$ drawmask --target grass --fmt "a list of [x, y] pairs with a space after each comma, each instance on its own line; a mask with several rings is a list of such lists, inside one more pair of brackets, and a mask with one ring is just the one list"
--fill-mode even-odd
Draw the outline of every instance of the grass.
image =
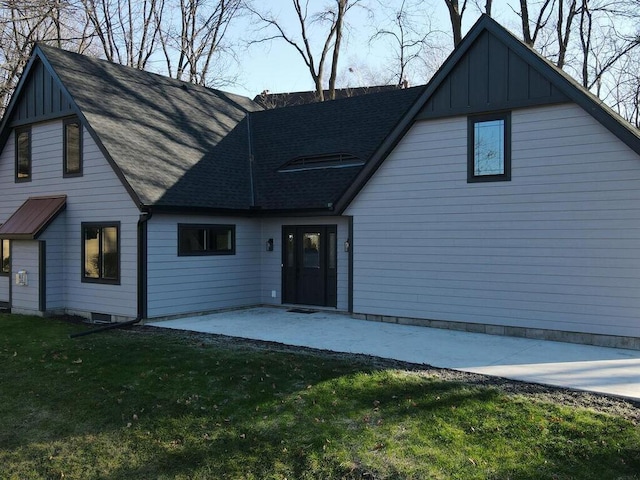
[[241, 342], [147, 329], [110, 331], [70, 340], [68, 334], [88, 327], [61, 321], [0, 314], [0, 479], [206, 479], [231, 478], [254, 479], [406, 479], [614, 479], [640, 478], [640, 430], [628, 418], [538, 401], [484, 386], [447, 381], [415, 371], [384, 367], [384, 363], [361, 357], [342, 357], [311, 352], [276, 351]]

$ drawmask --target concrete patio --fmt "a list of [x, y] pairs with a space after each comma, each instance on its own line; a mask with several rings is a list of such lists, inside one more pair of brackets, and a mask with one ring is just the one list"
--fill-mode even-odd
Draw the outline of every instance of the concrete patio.
[[345, 315], [329, 312], [299, 313], [277, 308], [264, 307], [230, 311], [208, 315], [145, 323], [151, 326], [216, 334], [308, 347], [336, 352], [358, 353], [451, 369], [502, 377], [511, 379], [607, 394], [640, 401], [640, 351], [610, 348], [472, 333], [358, 320]]

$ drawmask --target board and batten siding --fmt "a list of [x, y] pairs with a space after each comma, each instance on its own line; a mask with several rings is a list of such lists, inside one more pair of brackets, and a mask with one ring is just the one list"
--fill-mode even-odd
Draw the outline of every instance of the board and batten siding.
[[[51, 237], [52, 245], [50, 250], [47, 245], [47, 261], [54, 270], [52, 279], [62, 278], [64, 287], [48, 286], [47, 294], [52, 306], [63, 308], [69, 312], [82, 314], [94, 312], [129, 318], [137, 316], [137, 224], [139, 212], [126, 190], [86, 129], [83, 132], [83, 177], [63, 178], [63, 164], [62, 160], [63, 134], [62, 120], [56, 120], [32, 125], [32, 181], [23, 183], [14, 183], [14, 156], [15, 140], [12, 132], [0, 156], [0, 223], [4, 222], [28, 197], [66, 194], [67, 198], [66, 210], [62, 213], [64, 226], [64, 239], [62, 246], [59, 233], [46, 231], [40, 238], [46, 241]], [[81, 222], [120, 222], [120, 261], [121, 281], [119, 286], [81, 282], [82, 265], [81, 252]], [[61, 247], [63, 254], [63, 273], [54, 273], [57, 267], [52, 257]], [[13, 270], [23, 267], [13, 262]]]
[[[156, 214], [148, 221], [147, 316], [153, 318], [211, 311], [222, 309], [256, 305], [260, 303], [260, 257], [261, 251], [260, 226], [259, 221], [245, 218], [165, 215]], [[235, 255], [178, 256], [178, 223], [185, 224], [214, 224], [235, 225], [236, 244]]]
[[512, 181], [467, 184], [467, 118], [462, 117], [416, 122], [345, 212], [354, 218], [354, 312], [369, 314], [626, 336], [640, 337], [640, 157], [577, 105], [565, 104], [512, 111]]
[[[261, 246], [262, 250], [261, 273], [261, 303], [268, 305], [282, 305], [282, 227], [296, 225], [337, 225], [337, 310], [348, 311], [348, 254], [344, 250], [344, 243], [349, 237], [349, 219], [344, 217], [310, 217], [308, 218], [270, 218], [262, 220], [262, 229]], [[266, 252], [266, 241], [271, 238], [274, 240], [274, 249], [270, 252]], [[276, 291], [276, 297], [272, 296], [272, 291]]]

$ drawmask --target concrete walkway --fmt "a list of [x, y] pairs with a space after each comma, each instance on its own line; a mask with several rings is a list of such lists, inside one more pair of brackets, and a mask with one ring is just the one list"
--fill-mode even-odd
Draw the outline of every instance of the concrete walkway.
[[232, 336], [339, 352], [358, 353], [428, 365], [531, 382], [615, 395], [640, 401], [640, 351], [498, 336], [365, 321], [330, 312], [296, 313], [277, 308], [255, 308], [158, 322], [147, 322], [152, 326]]

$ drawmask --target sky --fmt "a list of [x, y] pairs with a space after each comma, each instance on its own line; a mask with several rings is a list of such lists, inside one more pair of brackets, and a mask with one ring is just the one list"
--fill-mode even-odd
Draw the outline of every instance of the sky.
[[[273, 93], [313, 90], [314, 86], [309, 71], [298, 53], [284, 41], [276, 39], [270, 42], [241, 47], [238, 52], [237, 84], [224, 86], [224, 90], [252, 97], [266, 89]], [[375, 23], [364, 9], [355, 9], [349, 12], [350, 27], [347, 34], [345, 47], [342, 51], [339, 64], [340, 85], [384, 84], [393, 78], [388, 66], [392, 64], [393, 52], [387, 41], [369, 42]], [[424, 84], [451, 51], [450, 26], [447, 10], [443, 0], [431, 0], [431, 29], [442, 31], [436, 42], [442, 47], [434, 52], [430, 67], [422, 67], [411, 75], [411, 84]], [[287, 32], [298, 31], [290, 0], [262, 0], [262, 4], [269, 4], [273, 11], [282, 22]], [[514, 19], [508, 0], [496, 0], [494, 4], [494, 18], [509, 28], [514, 28]], [[248, 19], [242, 19], [229, 34], [247, 39], [257, 34], [255, 25], [250, 23]], [[470, 5], [464, 17], [463, 30], [465, 34], [480, 15], [475, 5]], [[386, 0], [385, 4], [391, 9], [386, 12], [378, 5], [375, 10], [376, 20], [380, 22], [401, 4], [401, 0]], [[322, 4], [323, 0], [311, 0], [311, 4]], [[316, 30], [313, 39], [317, 41], [321, 38]], [[418, 22], [427, 22], [426, 18], [421, 18]]]

